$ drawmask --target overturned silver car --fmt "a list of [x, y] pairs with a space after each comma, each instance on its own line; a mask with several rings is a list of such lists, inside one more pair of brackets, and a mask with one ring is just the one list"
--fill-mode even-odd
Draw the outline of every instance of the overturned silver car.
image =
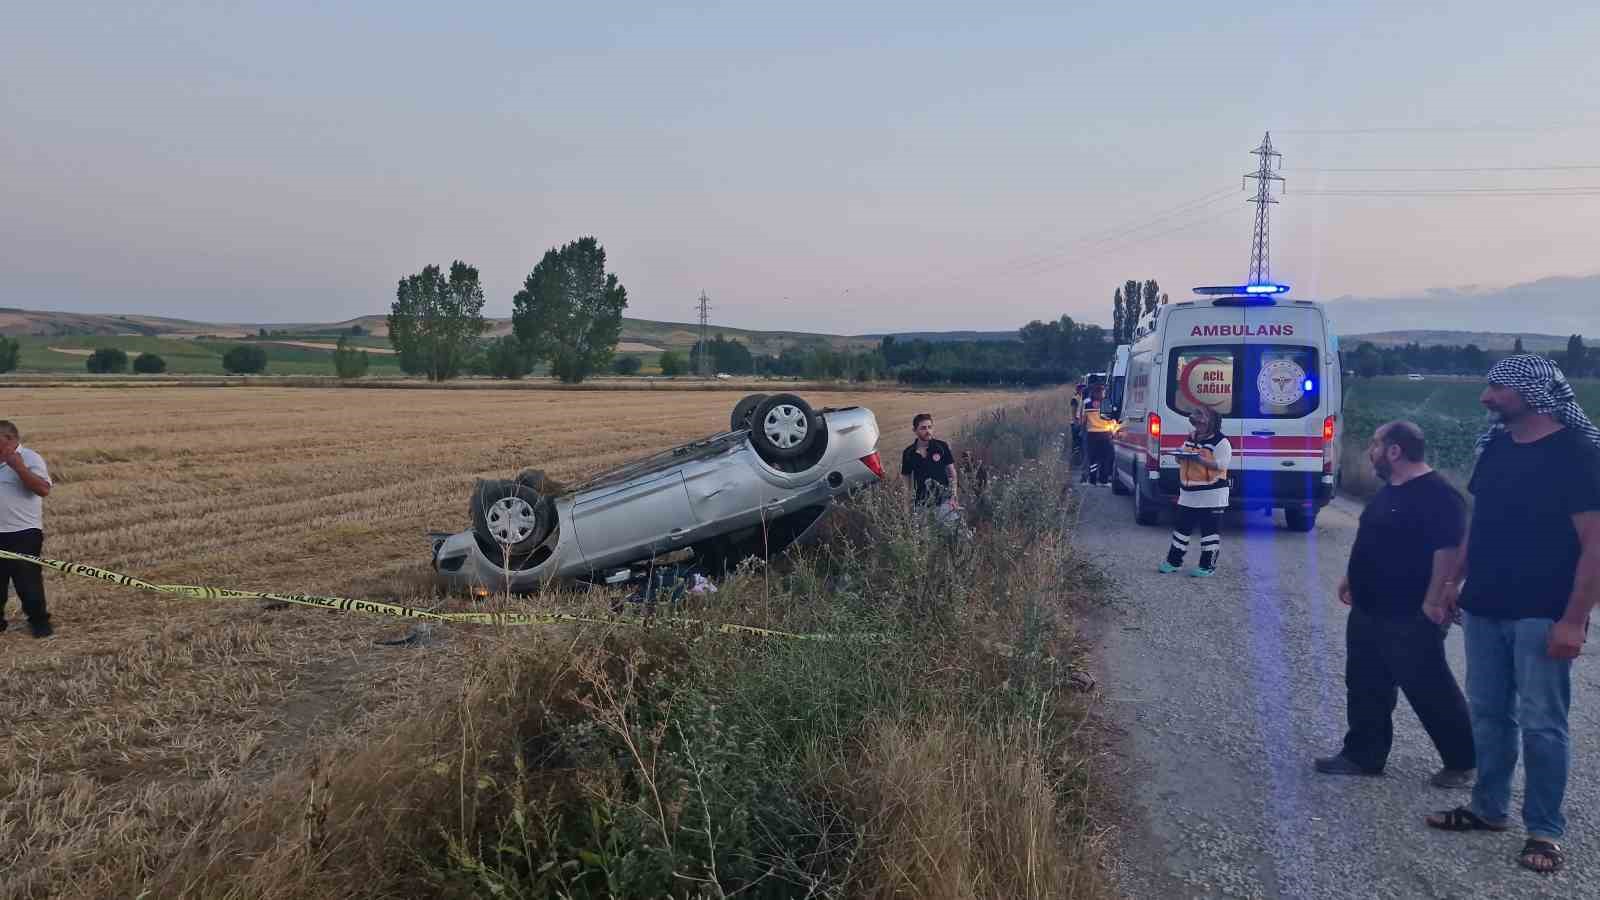
[[872, 411], [859, 407], [815, 409], [793, 394], [750, 394], [738, 402], [730, 418], [730, 430], [692, 442], [601, 474], [558, 493], [539, 471], [526, 471], [513, 480], [480, 480], [471, 501], [472, 527], [458, 533], [430, 532], [433, 567], [448, 588], [528, 592], [556, 578], [615, 583], [640, 575], [640, 568], [660, 556], [691, 550], [696, 568], [715, 574], [749, 556], [769, 557], [804, 537], [815, 527], [833, 498], [878, 482], [885, 476], [876, 448], [880, 432]]

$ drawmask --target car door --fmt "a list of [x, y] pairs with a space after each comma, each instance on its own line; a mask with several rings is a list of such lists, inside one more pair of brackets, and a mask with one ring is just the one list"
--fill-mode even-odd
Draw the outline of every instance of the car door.
[[574, 504], [573, 524], [578, 544], [590, 566], [619, 564], [672, 551], [685, 545], [694, 528], [695, 520], [681, 470], [652, 473], [579, 496]]
[[739, 527], [760, 519], [763, 483], [753, 467], [755, 451], [747, 443], [723, 454], [691, 463], [682, 469], [684, 482], [698, 527], [703, 531], [716, 531]]

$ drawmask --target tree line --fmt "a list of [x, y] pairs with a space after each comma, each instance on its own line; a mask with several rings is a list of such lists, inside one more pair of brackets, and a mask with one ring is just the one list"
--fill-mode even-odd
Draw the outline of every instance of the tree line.
[[[1517, 337], [1511, 350], [1487, 350], [1474, 344], [1458, 345], [1423, 345], [1416, 342], [1391, 346], [1379, 346], [1365, 340], [1349, 350], [1341, 349], [1341, 365], [1344, 370], [1365, 377], [1414, 373], [1464, 375], [1482, 375], [1495, 363], [1506, 356], [1525, 352], [1522, 340]], [[1584, 377], [1600, 372], [1600, 348], [1586, 347], [1582, 335], [1570, 335], [1565, 352], [1544, 354], [1557, 363], [1570, 378]]]

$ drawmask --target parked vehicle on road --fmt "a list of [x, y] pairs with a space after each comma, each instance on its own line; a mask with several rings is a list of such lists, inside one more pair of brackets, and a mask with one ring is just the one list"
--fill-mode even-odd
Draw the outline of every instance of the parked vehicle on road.
[[876, 448], [880, 433], [872, 411], [859, 407], [816, 410], [793, 394], [751, 394], [733, 408], [729, 430], [670, 449], [601, 474], [559, 493], [540, 471], [527, 470], [515, 479], [479, 481], [470, 503], [471, 527], [456, 533], [429, 532], [433, 567], [447, 587], [525, 592], [558, 578], [616, 582], [640, 576], [639, 567], [663, 556], [689, 549], [697, 568], [712, 575], [748, 556], [773, 555], [810, 533], [834, 498], [878, 482], [885, 476]]
[[1135, 519], [1142, 524], [1157, 525], [1178, 495], [1178, 460], [1172, 454], [1183, 443], [1188, 413], [1202, 404], [1218, 411], [1224, 433], [1234, 448], [1234, 463], [1229, 472], [1231, 506], [1263, 510], [1283, 509], [1290, 530], [1313, 530], [1319, 510], [1333, 499], [1338, 483], [1342, 403], [1342, 382], [1336, 337], [1320, 303], [1281, 297], [1287, 286], [1254, 285], [1199, 289], [1200, 299], [1163, 305], [1138, 326], [1130, 353], [1121, 407], [1108, 410], [1121, 424], [1115, 439], [1114, 486], [1133, 495]]

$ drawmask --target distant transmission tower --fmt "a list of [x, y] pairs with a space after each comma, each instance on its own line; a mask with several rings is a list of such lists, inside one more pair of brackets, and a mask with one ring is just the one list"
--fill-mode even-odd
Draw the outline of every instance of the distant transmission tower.
[[709, 377], [708, 354], [709, 350], [708, 337], [709, 315], [710, 306], [708, 297], [703, 289], [696, 305], [698, 310], [700, 335], [699, 348], [699, 372], [704, 377]]
[[1275, 173], [1281, 168], [1281, 154], [1273, 149], [1270, 138], [1270, 132], [1266, 132], [1261, 145], [1251, 153], [1260, 157], [1260, 163], [1256, 172], [1244, 176], [1245, 181], [1257, 180], [1256, 195], [1249, 201], [1256, 204], [1255, 224], [1250, 263], [1249, 284], [1269, 284], [1271, 277], [1270, 268], [1269, 206], [1279, 202], [1271, 196], [1271, 182], [1284, 182], [1283, 177]]

